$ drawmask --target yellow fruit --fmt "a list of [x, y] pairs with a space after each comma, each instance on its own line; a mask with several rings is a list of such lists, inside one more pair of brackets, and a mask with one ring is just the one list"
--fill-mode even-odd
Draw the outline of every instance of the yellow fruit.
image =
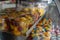
[[39, 33], [40, 31], [41, 30], [36, 30], [36, 33]]
[[28, 11], [29, 11], [29, 8], [26, 8], [23, 10]]
[[45, 27], [46, 30], [49, 30], [51, 28]]
[[26, 19], [27, 18], [23, 17], [19, 19], [22, 21], [25, 21]]
[[36, 36], [39, 36], [38, 32], [37, 34], [36, 32]]
[[44, 37], [44, 40], [50, 40], [50, 37]]
[[39, 11], [41, 13], [40, 16], [42, 16], [43, 15], [45, 10], [42, 8], [40, 8]]
[[42, 31], [44, 29], [41, 27], [39, 27], [39, 31]]
[[32, 10], [32, 14], [38, 13], [37, 12], [38, 8], [36, 7], [35, 7], [30, 10]]
[[26, 31], [29, 29], [25, 27], [24, 27], [22, 31], [23, 34], [27, 32]]
[[44, 36], [46, 37], [50, 37], [50, 35], [51, 37], [50, 32], [44, 32]]
[[36, 34], [32, 34], [32, 37], [35, 37]]
[[20, 36], [21, 34], [22, 33], [18, 31], [14, 31], [14, 35], [16, 36]]
[[33, 10], [31, 11], [34, 11], [39, 10], [37, 9], [39, 8], [35, 7], [31, 9]]

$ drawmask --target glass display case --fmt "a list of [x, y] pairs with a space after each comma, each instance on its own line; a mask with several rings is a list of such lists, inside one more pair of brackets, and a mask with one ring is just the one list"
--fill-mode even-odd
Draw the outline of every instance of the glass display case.
[[59, 40], [60, 38], [60, 32], [59, 29], [60, 31], [59, 26], [60, 26], [59, 23], [60, 25], [59, 19], [60, 21], [59, 16], [59, 12], [55, 3], [53, 2], [49, 3], [51, 4], [44, 2], [43, 2], [40, 0], [16, 0], [16, 3], [15, 8], [7, 8], [2, 10], [0, 16], [0, 20], [1, 18], [0, 23], [0, 30], [1, 28], [0, 32], [1, 36], [1, 40]]

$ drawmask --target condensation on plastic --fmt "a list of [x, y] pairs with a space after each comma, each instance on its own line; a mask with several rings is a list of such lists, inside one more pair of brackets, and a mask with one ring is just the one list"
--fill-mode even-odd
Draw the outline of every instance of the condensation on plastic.
[[[48, 18], [51, 18], [52, 19], [52, 27], [53, 29], [51, 31], [54, 30], [54, 33], [53, 34], [51, 34], [51, 40], [60, 40], [60, 17], [59, 16], [60, 15], [56, 5], [54, 7], [53, 5], [50, 5], [48, 13], [46, 15], [49, 15]], [[47, 16], [46, 16], [47, 17]]]

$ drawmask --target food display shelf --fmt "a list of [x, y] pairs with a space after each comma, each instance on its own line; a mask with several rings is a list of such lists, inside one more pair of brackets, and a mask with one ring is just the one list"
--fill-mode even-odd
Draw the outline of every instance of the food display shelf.
[[[59, 18], [58, 17], [59, 17], [58, 10], [59, 8], [57, 9], [58, 6], [56, 7], [56, 5], [54, 4], [51, 5], [51, 4], [50, 5], [48, 4], [46, 8], [45, 5], [42, 6], [44, 7], [44, 12], [42, 16], [39, 16], [39, 18], [37, 19], [37, 21], [35, 21], [35, 19], [33, 21], [35, 21], [35, 22], [32, 23], [33, 23], [26, 27], [26, 26], [23, 26], [24, 24], [21, 25], [24, 27], [22, 29], [25, 27], [27, 28], [28, 27], [27, 31], [25, 31], [26, 29], [24, 29], [24, 31], [22, 32], [18, 29], [19, 32], [21, 32], [23, 34], [17, 35], [16, 37], [13, 33], [13, 32], [10, 32], [9, 31], [8, 32], [0, 29], [0, 33], [2, 33], [3, 34], [4, 32], [8, 34], [13, 34], [16, 38], [15, 38], [16, 40], [26, 40], [27, 38], [29, 38], [31, 32], [32, 33], [32, 36], [35, 36], [31, 38], [33, 39], [38, 36], [37, 35], [39, 35], [40, 37], [38, 37], [39, 39], [41, 37], [40, 35], [39, 32], [37, 32], [37, 30], [36, 30], [37, 28], [38, 24], [40, 28], [40, 25], [39, 25], [40, 21], [43, 21], [45, 17], [47, 17], [46, 19], [48, 20], [48, 18], [52, 19], [52, 23], [51, 23], [52, 25], [50, 26], [51, 28], [51, 29], [53, 24], [55, 23], [57, 25], [58, 24], [57, 22], [59, 21]], [[18, 15], [16, 16], [16, 13], [15, 16], [13, 16], [11, 17], [11, 15], [7, 17], [11, 20], [12, 19], [16, 20], [13, 22], [18, 21], [15, 18], [17, 18], [19, 20], [19, 18], [21, 18], [21, 15]], [[55, 40], [57, 39], [57, 40], [59, 40], [57, 39], [59, 37], [60, 40], [60, 34], [57, 36], [57, 38], [55, 39], [56, 36], [53, 37], [54, 34], [50, 35], [51, 36], [51, 40], [54, 40], [55, 39]], [[7, 4], [2, 5], [5, 6], [7, 9], [9, 7], [12, 6], [10, 5], [10, 6]], [[8, 13], [0, 13], [0, 15], [4, 15], [7, 14], [8, 15], [9, 14], [9, 12]], [[16, 9], [18, 4], [16, 5], [14, 4], [14, 7], [13, 8], [15, 8], [16, 7]], [[42, 35], [44, 35], [43, 33], [46, 31], [44, 30], [44, 32], [42, 32]], [[36, 34], [34, 33], [35, 31], [34, 30], [36, 30]], [[17, 9], [17, 11], [19, 10], [20, 8]], [[43, 26], [44, 26], [43, 22], [42, 22]], [[14, 32], [18, 33], [17, 31]], [[49, 34], [46, 33], [48, 36]], [[47, 39], [48, 37], [46, 37], [47, 40], [49, 40]], [[20, 20], [19, 23], [21, 22], [22, 23]], [[11, 24], [13, 28], [13, 25]], [[37, 38], [35, 40], [38, 40]], [[23, 8], [25, 8], [24, 6]], [[19, 13], [17, 12], [17, 14]], [[35, 17], [35, 15], [33, 15]], [[28, 19], [27, 17], [26, 19]], [[24, 23], [26, 23], [23, 21]], [[40, 40], [42, 40], [41, 38]], [[2, 11], [5, 12], [5, 11]], [[19, 12], [21, 13], [20, 11]], [[53, 12], [53, 15], [52, 15]], [[14, 17], [14, 18], [11, 18]], [[20, 5], [19, 6], [20, 7]], [[41, 7], [41, 5], [40, 6]], [[7, 7], [7, 6], [9, 6]], [[22, 13], [22, 14], [24, 14]], [[29, 14], [29, 15], [31, 15]], [[49, 31], [49, 32], [51, 32]], [[42, 37], [44, 39], [44, 38]], [[23, 9], [24, 10], [24, 9]], [[56, 11], [57, 11], [57, 12]], [[14, 13], [14, 12], [13, 12]], [[29, 13], [29, 12], [28, 12]], [[14, 14], [13, 15], [14, 15]], [[27, 15], [27, 14], [26, 14]], [[15, 16], [16, 16], [16, 17]], [[27, 21], [27, 20], [26, 21]], [[28, 23], [28, 22], [27, 22]], [[18, 23], [17, 23], [18, 24]], [[49, 23], [48, 23], [49, 24]], [[53, 23], [53, 24], [52, 24]], [[27, 25], [27, 24], [26, 24]], [[14, 26], [15, 27], [15, 26]], [[42, 26], [41, 26], [42, 27]], [[36, 28], [36, 29], [35, 29]], [[44, 29], [45, 29], [45, 28]], [[38, 30], [39, 31], [39, 30]], [[25, 31], [25, 32], [24, 32]], [[41, 33], [41, 32], [40, 32]], [[37, 35], [36, 35], [37, 34]], [[2, 36], [2, 35], [1, 35]], [[28, 39], [29, 40], [29, 39]]]
[[[50, 5], [44, 7], [44, 14], [40, 17], [39, 18], [31, 27], [31, 28], [27, 30], [26, 35], [27, 38], [35, 26], [39, 23], [40, 20], [41, 22], [41, 18], [42, 20], [48, 10], [48, 6]], [[2, 15], [6, 13], [1, 13]], [[3, 31], [1, 32], [5, 32], [6, 31], [1, 30]], [[10, 32], [6, 32], [7, 33], [12, 33]]]
[[[34, 22], [34, 24], [32, 24], [31, 28], [27, 30], [28, 31], [24, 34], [21, 35], [23, 35], [27, 38], [31, 32], [36, 26], [39, 22], [40, 21], [43, 19], [46, 14], [47, 10], [48, 12], [49, 5], [47, 6], [43, 5], [42, 7], [44, 7], [44, 11], [43, 15], [39, 17], [37, 21]], [[5, 32], [9, 34], [13, 34], [11, 32], [7, 32], [2, 30], [2, 33]], [[7, 7], [6, 6], [10, 7], [12, 5], [8, 6], [10, 5], [5, 5], [6, 9]], [[16, 6], [14, 3], [14, 8]], [[6, 13], [1, 13], [2, 15]], [[4, 6], [4, 5], [3, 4], [3, 6]], [[41, 8], [41, 5], [40, 6]], [[28, 27], [29, 27], [29, 26], [28, 25]], [[19, 36], [20, 36], [20, 35], [19, 34]]]
[[[44, 13], [43, 16], [40, 17], [31, 27], [30, 29], [28, 29], [28, 31], [26, 32], [26, 37], [28, 37], [29, 35], [33, 29], [39, 23], [39, 21], [41, 21], [41, 19], [43, 19], [44, 16], [44, 17], [47, 11], [48, 7], [46, 8], [46, 4], [44, 8], [44, 3], [42, 3], [41, 2], [39, 3], [40, 4], [40, 7], [43, 7], [45, 10], [44, 10], [45, 11]], [[18, 7], [18, 5], [20, 5], [20, 3], [19, 3], [20, 1], [19, 0], [16, 0], [16, 9]], [[23, 0], [20, 0], [24, 2]], [[34, 2], [32, 3], [33, 4]], [[38, 0], [37, 0], [38, 1]], [[19, 1], [19, 2], [18, 1]], [[42, 6], [41, 6], [42, 5]], [[21, 7], [20, 7], [21, 8]], [[19, 8], [18, 8], [19, 9]]]
[[44, 15], [39, 18], [34, 24], [35, 25], [31, 25], [33, 26], [26, 32], [26, 37], [28, 37], [31, 32], [36, 26], [39, 22], [40, 21], [43, 19], [46, 14], [46, 13], [48, 10], [46, 8], [46, 12], [45, 10]]

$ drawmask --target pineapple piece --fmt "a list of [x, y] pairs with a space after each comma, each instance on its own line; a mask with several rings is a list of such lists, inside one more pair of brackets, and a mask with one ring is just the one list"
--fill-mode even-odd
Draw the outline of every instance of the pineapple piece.
[[39, 15], [42, 16], [44, 15], [44, 11], [46, 11], [42, 8], [41, 7], [38, 11], [42, 14]]

